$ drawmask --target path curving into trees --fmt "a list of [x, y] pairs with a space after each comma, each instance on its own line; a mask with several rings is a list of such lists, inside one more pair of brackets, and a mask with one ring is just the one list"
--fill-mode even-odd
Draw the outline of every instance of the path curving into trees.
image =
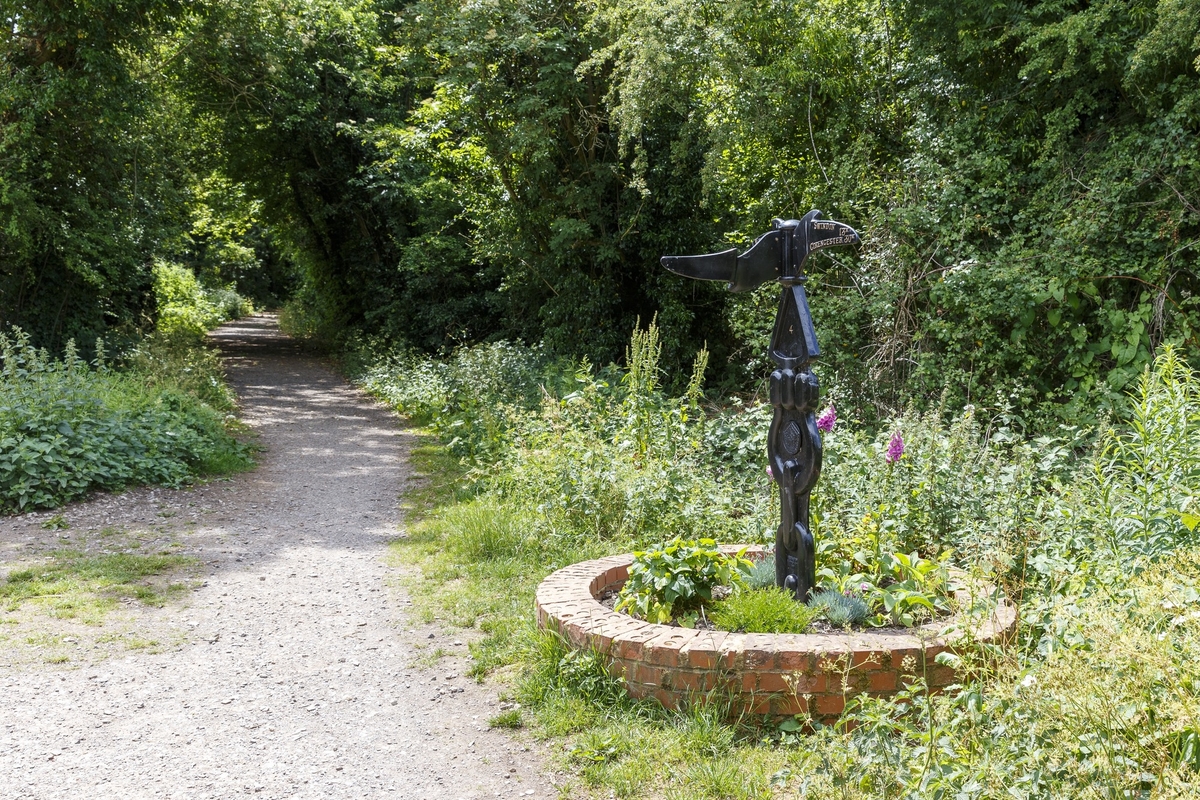
[[[0, 794], [13, 798], [225, 798], [245, 794], [265, 798], [460, 798], [557, 796], [537, 750], [506, 734], [487, 730], [486, 720], [498, 712], [496, 692], [464, 678], [463, 637], [410, 622], [384, 549], [403, 521], [398, 499], [411, 475], [405, 454], [413, 439], [395, 415], [365, 397], [279, 332], [274, 317], [262, 315], [226, 325], [212, 335], [226, 355], [229, 375], [263, 448], [256, 471], [189, 490], [142, 489], [76, 504], [65, 510], [74, 547], [102, 547], [102, 530], [146, 530], [202, 562], [199, 588], [185, 600], [133, 621], [156, 632], [163, 647], [107, 653], [97, 642], [64, 664], [0, 661]], [[0, 541], [6, 561], [36, 552], [50, 533], [40, 527], [41, 514], [0, 520]], [[438, 646], [454, 654], [437, 661], [426, 656]]]

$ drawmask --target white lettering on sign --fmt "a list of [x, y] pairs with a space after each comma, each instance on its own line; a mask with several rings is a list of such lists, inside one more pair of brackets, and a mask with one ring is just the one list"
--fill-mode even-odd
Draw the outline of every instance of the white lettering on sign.
[[811, 224], [813, 230], [835, 230], [837, 226], [834, 222], [813, 221]]
[[855, 237], [851, 235], [839, 235], [808, 243], [810, 252], [815, 250], [830, 246], [849, 244], [855, 244]]

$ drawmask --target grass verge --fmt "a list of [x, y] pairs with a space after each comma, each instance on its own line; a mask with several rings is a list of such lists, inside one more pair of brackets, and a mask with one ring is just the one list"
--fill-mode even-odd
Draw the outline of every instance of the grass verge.
[[[940, 413], [898, 417], [891, 438], [903, 435], [903, 458], [887, 458], [889, 431], [840, 430], [827, 436], [820, 494], [813, 497], [821, 586], [840, 594], [865, 585], [887, 591], [896, 608], [921, 584], [923, 571], [871, 582], [859, 566], [915, 565], [914, 553], [937, 564], [952, 555], [995, 580], [1022, 607], [1019, 638], [1005, 649], [975, 647], [938, 659], [956, 666], [962, 683], [932, 695], [917, 681], [889, 699], [851, 697], [841, 723], [826, 728], [801, 719], [729, 720], [717, 698], [677, 712], [630, 701], [593, 653], [575, 653], [533, 629], [533, 594], [539, 580], [558, 566], [699, 533], [723, 541], [749, 541], [773, 527], [758, 485], [764, 421], [752, 412], [699, 416], [694, 403], [664, 399], [653, 389], [653, 359], [599, 376], [584, 364], [569, 395], [546, 391], [536, 405], [504, 411], [503, 392], [484, 399], [475, 384], [455, 378], [457, 367], [413, 366], [373, 376], [363, 384], [398, 408], [430, 408], [436, 431], [453, 455], [472, 459], [476, 469], [436, 471], [435, 449], [429, 452], [430, 479], [410, 535], [396, 545], [398, 558], [419, 568], [409, 585], [420, 616], [482, 631], [472, 648], [475, 676], [506, 680], [532, 735], [554, 740], [588, 797], [717, 799], [782, 797], [895, 798], [1188, 798], [1200, 795], [1200, 530], [1195, 510], [1200, 491], [1200, 378], [1168, 347], [1131, 396], [1129, 417], [1085, 437], [1023, 441], [1009, 428], [983, 430], [970, 407], [947, 421]], [[463, 374], [493, 374], [468, 368], [473, 359], [509, 357], [489, 351], [457, 357]], [[479, 491], [458, 491], [459, 480]]]
[[0, 602], [8, 612], [18, 611], [25, 603], [39, 603], [52, 617], [99, 622], [107, 612], [123, 599], [133, 600], [144, 605], [161, 606], [187, 589], [187, 583], [179, 580], [187, 569], [199, 563], [197, 559], [187, 556], [168, 554], [111, 553], [95, 555], [73, 550], [61, 550], [54, 553], [48, 562], [11, 572], [0, 586]]

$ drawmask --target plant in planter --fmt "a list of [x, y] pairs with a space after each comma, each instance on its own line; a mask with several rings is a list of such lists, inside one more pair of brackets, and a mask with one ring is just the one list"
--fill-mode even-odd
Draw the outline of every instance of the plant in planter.
[[839, 563], [837, 568], [823, 568], [820, 573], [827, 590], [813, 599], [831, 611], [825, 615], [835, 625], [856, 624], [860, 620], [845, 617], [844, 611], [850, 604], [832, 599], [830, 592], [858, 600], [868, 608], [868, 614], [860, 621], [872, 627], [895, 626], [912, 627], [926, 620], [950, 613], [949, 601], [954, 587], [950, 579], [950, 551], [944, 551], [937, 559], [925, 559], [915, 551], [908, 553], [883, 551], [877, 557], [859, 558], [860, 552], [853, 561]]
[[818, 591], [807, 606], [794, 600], [789, 593], [774, 586], [774, 563], [769, 557], [754, 562], [744, 556], [745, 550], [733, 555], [722, 553], [713, 539], [683, 540], [678, 538], [655, 549], [636, 552], [626, 582], [616, 597], [614, 610], [654, 623], [693, 627], [702, 622], [724, 630], [769, 633], [801, 633], [820, 616], [835, 627], [882, 627], [891, 625], [909, 627], [950, 612], [949, 550], [936, 559], [925, 559], [916, 552], [893, 553], [878, 538], [872, 548], [860, 549], [848, 558], [837, 555], [820, 572], [824, 591]]
[[824, 616], [828, 622], [836, 627], [846, 627], [862, 624], [870, 614], [870, 607], [860, 598], [851, 594], [847, 595], [836, 590], [828, 589], [818, 593], [814, 596], [811, 606]]
[[717, 629], [753, 633], [803, 633], [822, 612], [822, 608], [797, 602], [789, 591], [772, 586], [768, 588], [754, 589], [749, 588], [735, 592], [725, 599], [715, 602], [711, 607], [710, 618]]
[[722, 553], [712, 539], [688, 540], [676, 539], [654, 550], [636, 552], [627, 580], [618, 595], [615, 610], [655, 623], [667, 623], [677, 614], [696, 609], [705, 601], [712, 601], [714, 589], [723, 586], [731, 588], [743, 584], [754, 565], [744, 554], [744, 550], [732, 555]]

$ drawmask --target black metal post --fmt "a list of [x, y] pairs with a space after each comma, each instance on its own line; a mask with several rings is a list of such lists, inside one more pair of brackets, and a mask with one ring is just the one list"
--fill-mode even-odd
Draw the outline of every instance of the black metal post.
[[801, 220], [774, 220], [773, 230], [759, 238], [750, 249], [740, 256], [733, 250], [701, 256], [666, 256], [661, 263], [670, 271], [696, 279], [726, 281], [731, 292], [749, 291], [774, 278], [782, 288], [769, 354], [778, 367], [771, 375], [770, 398], [774, 411], [768, 439], [769, 467], [780, 492], [781, 522], [776, 534], [776, 584], [793, 592], [796, 599], [808, 602], [815, 587], [815, 546], [809, 526], [810, 495], [820, 475], [823, 448], [816, 423], [819, 383], [810, 365], [820, 354], [804, 286], [806, 279], [803, 269], [808, 254], [824, 247], [859, 243], [858, 233], [842, 223], [822, 219], [820, 211], [811, 211]]

